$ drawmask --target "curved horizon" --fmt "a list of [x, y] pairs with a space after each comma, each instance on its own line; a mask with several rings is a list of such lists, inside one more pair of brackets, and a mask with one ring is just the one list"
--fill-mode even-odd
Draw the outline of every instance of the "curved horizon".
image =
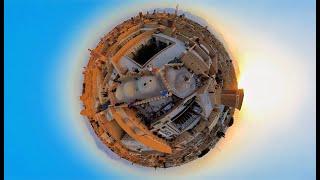
[[[288, 178], [292, 179], [304, 177], [312, 180], [315, 176], [315, 67], [315, 17], [307, 13], [313, 8], [312, 3], [300, 8], [308, 22], [302, 18], [291, 9], [285, 7], [285, 2], [279, 4], [283, 9], [282, 17], [277, 14], [279, 10], [273, 9], [272, 2], [244, 4], [234, 2], [230, 4], [219, 2], [204, 1], [197, 3], [190, 1], [166, 1], [152, 2], [144, 1], [125, 1], [120, 5], [115, 1], [105, 2], [91, 9], [85, 15], [81, 14], [82, 19], [78, 19], [71, 24], [71, 30], [66, 31], [48, 63], [42, 80], [43, 90], [41, 103], [46, 114], [55, 118], [46, 120], [52, 134], [50, 138], [57, 139], [60, 148], [83, 169], [87, 171], [88, 177], [95, 177], [100, 180], [109, 177], [121, 177], [125, 179], [148, 177], [159, 179], [166, 178], [209, 179], [213, 177], [220, 179], [238, 178], [243, 179], [268, 179], [273, 178], [277, 179]], [[239, 87], [245, 90], [242, 111], [236, 112], [234, 125], [229, 128], [226, 134], [226, 138], [221, 140], [206, 156], [181, 166], [167, 169], [156, 169], [139, 166], [122, 159], [99, 143], [87, 121], [80, 113], [82, 106], [80, 99], [82, 87], [83, 69], [87, 64], [89, 57], [88, 49], [94, 48], [104, 33], [108, 32], [116, 25], [141, 11], [151, 10], [155, 8], [173, 8], [177, 5], [183, 10], [204, 19], [223, 43], [232, 59], [237, 70]], [[307, 36], [303, 39], [295, 36], [299, 33]], [[310, 26], [301, 27], [302, 20]], [[258, 10], [265, 9], [266, 16]], [[304, 3], [296, 1], [297, 7]], [[286, 21], [292, 18], [297, 21]], [[251, 14], [245, 11], [252, 10]], [[277, 20], [272, 18], [280, 16]]]

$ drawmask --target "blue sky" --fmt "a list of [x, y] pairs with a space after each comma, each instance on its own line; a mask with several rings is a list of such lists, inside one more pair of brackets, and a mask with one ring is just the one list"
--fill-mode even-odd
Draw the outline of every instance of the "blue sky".
[[[214, 177], [222, 179], [315, 179], [315, 64], [316, 60], [315, 37], [315, 1], [243, 1], [188, 1], [163, 1], [153, 2], [144, 0], [122, 1], [101, 1], [73, 0], [67, 1], [5, 0], [5, 27], [5, 63], [5, 133], [5, 179], [109, 179], [119, 177], [125, 179], [149, 177], [164, 178], [210, 179]], [[184, 167], [163, 171], [156, 171], [139, 167], [132, 167], [109, 157], [95, 146], [93, 138], [83, 124], [83, 119], [77, 114], [80, 106], [78, 101], [81, 84], [81, 68], [85, 65], [88, 55], [87, 49], [94, 47], [97, 40], [123, 17], [128, 17], [142, 8], [146, 9], [156, 7], [174, 7], [178, 3], [184, 9], [202, 17], [222, 35], [234, 58], [238, 61], [246, 94], [244, 112], [240, 112], [234, 125], [228, 132], [226, 139], [218, 145], [219, 149], [209, 153], [207, 157]], [[268, 92], [253, 84], [262, 82], [261, 87], [267, 87]]]

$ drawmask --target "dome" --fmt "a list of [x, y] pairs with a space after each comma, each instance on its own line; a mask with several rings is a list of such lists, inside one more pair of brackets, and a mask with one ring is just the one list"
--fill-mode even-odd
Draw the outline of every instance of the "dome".
[[192, 94], [196, 89], [196, 82], [194, 77], [192, 73], [190, 73], [185, 67], [179, 69], [169, 68], [167, 70], [166, 76], [167, 78], [169, 83], [173, 90], [173, 93], [177, 96], [181, 98], [184, 98]]
[[124, 94], [124, 96], [126, 96], [128, 98], [133, 98], [137, 93], [136, 85], [135, 81], [131, 81], [127, 82], [123, 85], [122, 90]]

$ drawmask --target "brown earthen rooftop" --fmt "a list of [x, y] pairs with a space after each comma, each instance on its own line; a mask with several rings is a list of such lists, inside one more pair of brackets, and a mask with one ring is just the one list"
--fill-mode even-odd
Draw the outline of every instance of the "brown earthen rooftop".
[[140, 14], [117, 25], [112, 31], [105, 35], [94, 49], [90, 50], [91, 57], [84, 71], [83, 91], [81, 98], [83, 105], [82, 115], [86, 116], [96, 134], [105, 145], [122, 158], [134, 163], [150, 167], [161, 167], [166, 168], [180, 165], [201, 157], [208, 153], [225, 134], [227, 128], [233, 124], [233, 116], [235, 109], [241, 109], [243, 97], [243, 90], [237, 88], [237, 81], [232, 61], [222, 44], [207, 28], [187, 18], [183, 14], [160, 12]]

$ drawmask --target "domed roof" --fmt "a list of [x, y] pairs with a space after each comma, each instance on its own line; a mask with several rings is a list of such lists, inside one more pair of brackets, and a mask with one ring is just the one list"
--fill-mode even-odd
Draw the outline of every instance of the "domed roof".
[[123, 93], [122, 88], [117, 88], [116, 93], [115, 91], [115, 96], [117, 100], [121, 100], [125, 98]]
[[179, 69], [175, 69], [170, 67], [167, 69], [166, 77], [169, 83], [173, 90], [173, 93], [177, 96], [181, 98], [184, 98], [188, 96], [194, 92], [196, 88], [196, 82], [194, 77], [187, 69], [183, 67]]
[[128, 81], [130, 82], [126, 82], [123, 86], [123, 93], [124, 93], [126, 97], [131, 98], [135, 96], [137, 92], [136, 91], [136, 85], [135, 81]]

